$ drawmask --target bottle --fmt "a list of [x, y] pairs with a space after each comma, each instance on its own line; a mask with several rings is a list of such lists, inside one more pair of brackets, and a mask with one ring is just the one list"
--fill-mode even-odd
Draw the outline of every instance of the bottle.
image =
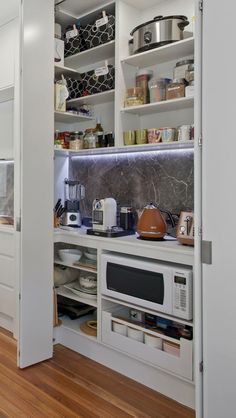
[[95, 132], [96, 136], [96, 147], [101, 147], [103, 142], [104, 135], [104, 131], [102, 125], [101, 126], [101, 121], [100, 117], [97, 117], [96, 122]]

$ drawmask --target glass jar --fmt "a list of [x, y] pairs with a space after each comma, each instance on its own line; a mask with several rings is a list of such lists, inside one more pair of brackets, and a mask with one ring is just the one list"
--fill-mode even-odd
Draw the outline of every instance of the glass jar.
[[166, 100], [170, 100], [180, 98], [185, 97], [185, 79], [174, 79], [173, 82], [168, 84], [166, 88]]
[[136, 74], [136, 85], [137, 87], [141, 87], [143, 89], [144, 97], [144, 104], [149, 103], [150, 101], [149, 92], [148, 83], [150, 79], [153, 75], [153, 71], [149, 70], [139, 70]]
[[75, 132], [71, 132], [69, 142], [69, 149], [74, 150], [79, 150], [84, 148], [83, 132], [82, 134], [82, 132], [74, 131]]
[[131, 87], [133, 88], [128, 88], [126, 92], [125, 107], [136, 106], [143, 105], [144, 103], [144, 93], [143, 88], [139, 87]]
[[187, 72], [192, 68], [194, 68], [194, 59], [188, 59], [186, 60], [182, 60], [176, 63], [176, 65], [174, 68], [174, 79], [180, 79], [182, 78], [187, 80]]
[[85, 130], [84, 141], [84, 148], [90, 149], [95, 148], [96, 148], [96, 136], [94, 131], [96, 131], [93, 129], [87, 129]]
[[166, 100], [166, 89], [167, 85], [171, 82], [171, 79], [165, 78], [154, 78], [150, 80], [149, 85], [150, 99], [150, 103], [159, 102], [165, 100]]

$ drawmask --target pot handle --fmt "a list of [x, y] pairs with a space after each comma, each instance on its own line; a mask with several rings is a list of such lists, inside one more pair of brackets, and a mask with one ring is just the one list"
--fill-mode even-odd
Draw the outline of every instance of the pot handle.
[[154, 17], [154, 21], [157, 21], [162, 19], [164, 17], [161, 15]]
[[180, 30], [183, 30], [188, 24], [189, 26], [189, 21], [185, 20], [187, 21], [185, 21], [178, 23], [178, 26]]

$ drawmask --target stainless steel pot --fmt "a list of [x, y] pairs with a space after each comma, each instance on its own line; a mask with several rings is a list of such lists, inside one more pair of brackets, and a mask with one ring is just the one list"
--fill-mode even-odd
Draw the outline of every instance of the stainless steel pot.
[[183, 39], [183, 31], [185, 27], [189, 24], [188, 20], [186, 16], [178, 15], [172, 16], [165, 16], [167, 17], [159, 16], [155, 17], [152, 21], [149, 21], [138, 26], [134, 28], [131, 34], [134, 40], [133, 53], [143, 52], [143, 51], [161, 46], [169, 43], [178, 41]]

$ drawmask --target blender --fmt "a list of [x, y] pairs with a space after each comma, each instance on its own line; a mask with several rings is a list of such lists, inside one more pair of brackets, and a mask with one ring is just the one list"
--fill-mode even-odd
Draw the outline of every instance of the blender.
[[80, 181], [70, 180], [66, 178], [64, 181], [64, 187], [65, 205], [65, 209], [62, 222], [64, 226], [77, 227], [81, 227], [80, 201], [85, 198], [85, 187], [78, 182]]

